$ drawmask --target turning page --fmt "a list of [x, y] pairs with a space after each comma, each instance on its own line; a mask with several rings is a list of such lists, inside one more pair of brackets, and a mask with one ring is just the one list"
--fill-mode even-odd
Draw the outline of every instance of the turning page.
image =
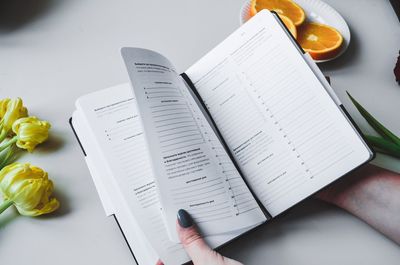
[[[159, 257], [165, 264], [182, 264], [190, 260], [180, 244], [170, 241], [162, 215], [160, 201], [157, 193], [157, 189], [153, 171], [150, 165], [150, 159], [144, 137], [141, 123], [136, 106], [136, 102], [129, 84], [125, 84], [99, 91], [82, 97], [77, 102], [77, 110], [73, 118], [73, 123], [88, 157], [104, 177], [103, 182], [112, 201], [115, 213], [127, 239], [140, 265], [155, 264]], [[215, 248], [247, 231], [250, 227], [245, 230], [240, 230], [230, 233], [204, 238], [210, 246]]]
[[283, 28], [278, 18], [268, 11], [261, 11], [214, 49], [191, 67], [186, 72], [207, 108], [251, 188], [270, 214], [275, 216], [370, 159], [371, 153], [361, 138], [329, 95], [288, 34]]
[[123, 48], [122, 53], [128, 70], [141, 118], [157, 183], [166, 223], [170, 237], [174, 242], [179, 242], [176, 231], [176, 214], [179, 209], [184, 209], [188, 211], [198, 225], [203, 235], [212, 235], [225, 233], [256, 225], [267, 220], [226, 151], [200, 109], [191, 95], [188, 88], [167, 59], [159, 54], [152, 51], [135, 48]]

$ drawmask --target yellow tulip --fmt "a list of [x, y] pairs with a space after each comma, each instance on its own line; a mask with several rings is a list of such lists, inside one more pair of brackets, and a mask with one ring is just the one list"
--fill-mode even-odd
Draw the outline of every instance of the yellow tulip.
[[8, 133], [10, 129], [11, 129], [14, 122], [20, 118], [25, 117], [29, 114], [28, 113], [27, 108], [23, 106], [23, 102], [21, 98], [15, 98], [17, 99], [12, 99], [8, 101], [7, 107], [1, 121], [2, 128], [3, 132], [1, 133]]
[[3, 194], [4, 201], [0, 208], [0, 213], [10, 206], [14, 204], [20, 214], [28, 216], [36, 216], [49, 213], [55, 211], [59, 206], [58, 199], [50, 197], [54, 188], [52, 181], [48, 179], [48, 174], [40, 168], [31, 165], [27, 163], [26, 164], [18, 163], [14, 163], [3, 168], [0, 172], [0, 190]]
[[7, 106], [10, 100], [9, 98], [5, 98], [5, 99], [0, 100], [0, 120], [2, 119], [5, 114], [7, 110]]
[[30, 117], [21, 118], [14, 122], [12, 129], [15, 134], [16, 144], [19, 148], [25, 149], [32, 152], [37, 145], [47, 140], [49, 134], [49, 130], [51, 126], [47, 121], [43, 121], [38, 119], [37, 117], [32, 116]]

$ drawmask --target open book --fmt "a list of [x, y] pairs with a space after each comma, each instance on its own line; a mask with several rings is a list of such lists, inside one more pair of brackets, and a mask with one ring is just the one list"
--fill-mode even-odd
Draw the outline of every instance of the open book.
[[153, 264], [159, 257], [167, 264], [180, 264], [190, 261], [179, 243], [175, 229], [177, 211], [182, 208], [190, 213], [211, 247], [217, 247], [269, 220], [372, 158], [373, 154], [358, 131], [351, 122], [339, 100], [312, 59], [301, 50], [276, 15], [263, 10], [236, 31], [181, 75], [165, 57], [153, 51], [136, 48], [123, 48], [122, 53], [131, 82], [87, 95], [78, 99], [72, 119], [72, 124], [86, 155], [86, 160], [107, 214], [115, 215], [139, 264]]

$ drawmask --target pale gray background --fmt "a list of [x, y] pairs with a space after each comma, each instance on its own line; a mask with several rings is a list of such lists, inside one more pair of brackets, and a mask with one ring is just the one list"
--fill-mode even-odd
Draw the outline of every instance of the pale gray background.
[[[46, 169], [55, 182], [58, 196], [62, 205], [57, 214], [40, 218], [29, 218], [18, 216], [12, 209], [0, 216], [0, 265], [19, 264], [135, 264], [114, 220], [105, 216], [80, 150], [70, 130], [67, 121], [74, 109], [74, 100], [82, 94], [129, 81], [119, 51], [122, 46], [137, 46], [157, 50], [171, 59], [180, 71], [184, 70], [238, 27], [238, 13], [243, 0], [112, 0], [7, 0], [0, 2], [0, 97], [23, 97], [31, 113], [48, 120], [53, 124], [51, 141], [33, 154], [27, 154], [22, 158]], [[272, 223], [234, 243], [222, 252], [248, 264], [325, 264], [374, 264], [397, 265], [400, 261], [400, 248], [359, 220], [340, 210], [312, 200], [308, 200]], [[364, 130], [369, 129], [346, 97], [345, 90], [349, 91], [385, 124], [395, 132], [400, 135], [399, 107], [400, 88], [394, 81], [392, 71], [397, 53], [400, 48], [400, 25], [387, 0], [326, 0], [342, 14], [351, 28], [352, 38], [348, 52], [335, 61], [321, 65], [324, 73], [332, 77], [332, 85], [351, 113]], [[399, 160], [379, 156], [377, 162], [400, 171]]]

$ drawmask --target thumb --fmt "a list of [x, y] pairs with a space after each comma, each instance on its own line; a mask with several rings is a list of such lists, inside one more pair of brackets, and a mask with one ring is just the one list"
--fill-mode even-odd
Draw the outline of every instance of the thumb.
[[177, 229], [178, 235], [183, 246], [195, 265], [206, 264], [219, 264], [218, 260], [220, 259], [220, 255], [209, 247], [203, 239], [199, 233], [189, 213], [182, 209], [178, 211]]

